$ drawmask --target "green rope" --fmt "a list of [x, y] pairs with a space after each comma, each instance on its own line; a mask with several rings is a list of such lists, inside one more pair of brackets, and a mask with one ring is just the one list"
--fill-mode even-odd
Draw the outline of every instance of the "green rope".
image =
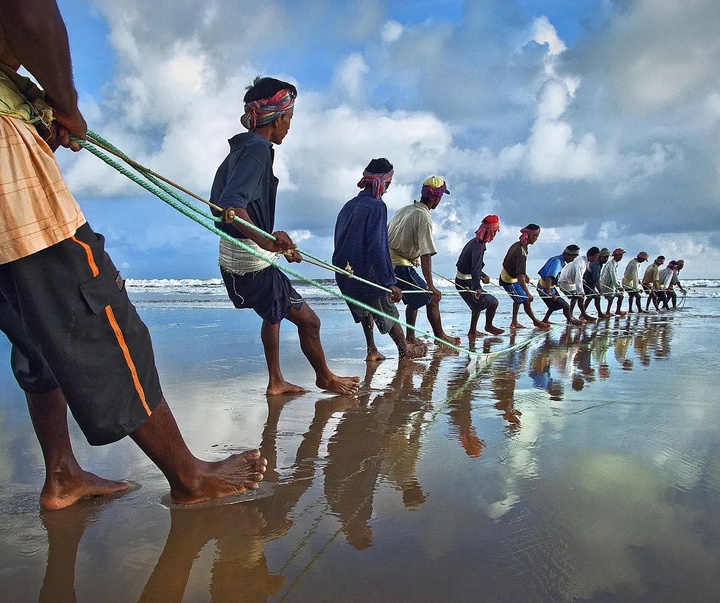
[[[165, 194], [161, 188], [153, 186], [112, 159], [88, 141], [76, 139], [80, 146], [89, 151], [122, 174], [175, 209], [215, 234], [239, 247], [248, 253], [303, 281], [316, 287], [329, 294], [400, 325], [439, 342], [459, 352], [474, 357], [481, 357], [488, 361], [490, 357], [504, 353], [500, 351], [488, 354], [477, 353], [445, 341], [431, 333], [417, 328], [399, 319], [389, 315], [360, 301], [336, 291], [325, 285], [307, 277], [286, 266], [282, 266], [277, 262], [266, 257], [237, 239], [220, 230], [215, 226], [202, 221], [195, 213], [209, 219], [203, 212], [186, 201], [178, 202], [172, 198], [176, 195]], [[214, 224], [215, 219], [211, 218]]]

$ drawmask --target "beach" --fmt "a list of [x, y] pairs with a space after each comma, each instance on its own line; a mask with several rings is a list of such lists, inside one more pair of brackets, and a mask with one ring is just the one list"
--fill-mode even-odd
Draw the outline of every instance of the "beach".
[[[389, 337], [375, 336], [386, 361], [367, 366], [362, 329], [353, 323], [345, 302], [303, 286], [301, 292], [322, 319], [321, 334], [329, 366], [337, 374], [361, 376], [361, 392], [352, 398], [320, 391], [300, 350], [295, 326], [282, 323], [281, 362], [286, 379], [309, 389], [302, 395], [266, 398], [267, 372], [259, 336], [260, 320], [251, 310], [233, 310], [217, 281], [129, 281], [128, 289], [151, 333], [163, 389], [190, 449], [208, 461], [258, 446], [270, 464], [258, 492], [238, 500], [187, 507], [170, 504], [166, 479], [128, 438], [108, 446], [91, 448], [70, 418], [72, 443], [82, 467], [105, 477], [136, 483], [125, 495], [84, 501], [62, 511], [40, 512], [37, 499], [43, 482], [43, 462], [22, 395], [9, 370], [9, 342], [0, 340], [2, 390], [0, 396], [0, 591], [6, 601], [557, 601], [702, 601], [715, 599], [720, 586], [720, 400], [715, 345], [720, 332], [720, 280], [683, 281], [691, 295], [676, 311], [613, 318], [579, 328], [556, 325], [547, 334], [530, 328], [477, 339], [469, 349], [483, 354], [499, 352], [489, 360], [431, 348], [426, 359], [401, 362]], [[447, 289], [441, 305], [444, 328], [468, 346], [469, 310]], [[498, 289], [487, 289], [501, 299], [495, 325], [506, 329], [511, 305]], [[423, 310], [417, 326], [429, 328]]]

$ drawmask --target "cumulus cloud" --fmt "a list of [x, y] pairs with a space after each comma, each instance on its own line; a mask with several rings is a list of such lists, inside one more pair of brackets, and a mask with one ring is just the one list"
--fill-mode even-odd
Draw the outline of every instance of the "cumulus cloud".
[[[706, 232], [707, 253], [719, 220], [720, 148], [716, 141], [720, 122], [720, 8], [712, 0], [691, 0], [679, 10], [674, 4], [632, 0], [622, 10], [609, 8], [606, 19], [568, 44], [549, 16], [519, 13], [504, 2], [480, 9], [474, 2], [465, 4], [462, 20], [421, 19], [405, 22], [380, 1], [315, 2], [306, 7], [284, 0], [256, 4], [243, 0], [182, 3], [94, 0], [109, 26], [109, 44], [116, 58], [115, 72], [95, 97], [82, 97], [82, 107], [92, 126], [135, 159], [206, 196], [215, 171], [227, 151], [227, 139], [239, 131], [245, 87], [258, 72], [296, 82], [300, 92], [291, 132], [276, 154], [276, 172], [281, 181], [277, 226], [298, 233], [308, 247], [318, 244], [327, 256], [336, 210], [357, 192], [355, 184], [370, 158], [386, 156], [395, 164], [396, 177], [385, 198], [391, 213], [418, 196], [420, 182], [430, 173], [444, 174], [453, 192], [436, 212], [436, 233], [446, 257], [436, 259], [452, 267], [457, 251], [485, 213], [497, 213], [512, 226], [544, 221], [543, 241], [558, 236], [599, 239], [617, 237], [626, 248], [644, 232]], [[62, 159], [69, 186], [80, 196], [94, 198], [138, 195], [137, 188], [91, 156]], [[667, 217], [679, 194], [693, 210]], [[167, 238], [149, 230], [142, 245], [166, 245]]]

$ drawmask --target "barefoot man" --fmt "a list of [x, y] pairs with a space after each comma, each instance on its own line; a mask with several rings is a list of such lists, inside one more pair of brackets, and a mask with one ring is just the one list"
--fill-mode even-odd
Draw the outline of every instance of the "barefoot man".
[[[273, 235], [274, 240], [238, 222], [220, 224], [220, 228], [266, 258], [274, 260], [283, 252], [289, 262], [298, 262], [302, 259], [290, 237], [283, 231], [273, 232], [278, 181], [273, 172], [274, 144], [281, 145], [290, 127], [297, 90], [292, 84], [269, 77], [257, 77], [244, 96], [245, 110], [240, 122], [249, 132], [237, 134], [229, 140], [230, 152], [218, 169], [211, 190], [211, 201], [224, 209], [232, 208], [238, 217]], [[320, 319], [292, 286], [289, 279], [281, 270], [221, 237], [219, 247], [220, 271], [229, 296], [236, 308], [252, 308], [262, 319], [261, 336], [269, 374], [267, 394], [274, 395], [303, 392], [304, 388], [286, 381], [281, 373], [279, 354], [280, 323], [285, 318], [297, 326], [302, 351], [315, 371], [316, 385], [322, 389], [342, 394], [354, 394], [359, 388], [359, 377], [340, 377], [331, 372], [326, 362], [320, 339]]]
[[[80, 469], [68, 437], [67, 406], [91, 445], [109, 444], [129, 435], [168, 478], [173, 502], [188, 504], [220, 498], [257, 487], [267, 464], [256, 449], [212, 464], [194, 457], [187, 447], [161, 390], [148, 331], [129, 301], [123, 281], [104, 248], [104, 238], [91, 229], [62, 179], [52, 151], [60, 145], [76, 151], [81, 147], [68, 136], [85, 138], [87, 127], [77, 105], [66, 29], [55, 0], [3, 0], [0, 4], [0, 291], [3, 299], [0, 325], [13, 344], [13, 370], [26, 395], [33, 426], [45, 460], [46, 477], [39, 504], [49, 510], [64, 508], [85, 497], [125, 491], [129, 483], [104, 479]], [[15, 73], [21, 64], [37, 79], [43, 90]]]
[[548, 324], [552, 314], [558, 310], [562, 311], [566, 319], [567, 323], [578, 326], [584, 324], [580, 320], [573, 318], [570, 306], [567, 301], [560, 296], [557, 284], [559, 276], [563, 268], [569, 263], [574, 261], [579, 254], [579, 246], [571, 244], [565, 248], [561, 254], [549, 258], [543, 266], [538, 272], [540, 278], [537, 287], [538, 292], [548, 309], [542, 321]]
[[537, 319], [532, 311], [531, 304], [534, 298], [528, 288], [529, 278], [526, 273], [526, 267], [529, 245], [533, 245], [538, 240], [541, 228], [537, 225], [532, 223], [521, 229], [519, 241], [510, 246], [503, 261], [499, 282], [510, 296], [513, 301], [513, 311], [510, 329], [525, 328], [518, 320], [519, 307], [523, 307], [526, 313], [536, 327], [543, 329], [549, 329], [551, 325]]
[[639, 274], [639, 264], [647, 261], [649, 256], [647, 252], [641, 250], [636, 257], [629, 261], [625, 269], [622, 281], [623, 288], [628, 294], [629, 308], [628, 312], [633, 314], [633, 302], [635, 299], [638, 313], [645, 313], [641, 306], [641, 299], [640, 295], [642, 290]]
[[[362, 190], [359, 195], [346, 203], [338, 214], [335, 227], [333, 265], [343, 269], [352, 269], [353, 274], [366, 280], [390, 289], [390, 293], [341, 274], [336, 274], [336, 281], [342, 293], [397, 319], [400, 315], [395, 304], [401, 300], [402, 292], [397, 286], [389, 250], [387, 223], [387, 209], [382, 196], [391, 183], [394, 172], [392, 164], [385, 158], [372, 160], [365, 169], [358, 185]], [[396, 322], [370, 312], [348, 302], [351, 313], [356, 323], [361, 323], [367, 344], [367, 362], [385, 361], [385, 356], [378, 351], [374, 339], [374, 324], [382, 334], [389, 334], [397, 347], [400, 358], [419, 358], [427, 352], [426, 346], [418, 341], [407, 343], [401, 326]]]
[[607, 301], [607, 305], [606, 314], [610, 316], [613, 299], [617, 298], [615, 316], [622, 316], [627, 314], [621, 309], [623, 298], [623, 289], [618, 277], [618, 265], [625, 253], [625, 249], [617, 248], [612, 253], [612, 257], [602, 266], [600, 278], [600, 287]]
[[471, 339], [485, 334], [476, 330], [481, 311], [486, 310], [485, 330], [490, 334], [499, 335], [505, 331], [494, 326], [493, 321], [498, 305], [498, 299], [482, 289], [482, 285], [490, 282], [489, 277], [483, 272], [484, 264], [484, 254], [487, 246], [495, 237], [500, 228], [498, 215], [487, 215], [482, 221], [472, 240], [468, 241], [462, 251], [456, 264], [457, 271], [455, 285], [461, 296], [471, 310], [471, 320], [468, 335]]
[[[406, 305], [406, 323], [415, 327], [418, 309], [426, 305], [428, 320], [436, 337], [457, 346], [461, 339], [446, 334], [442, 326], [439, 305], [442, 293], [434, 287], [432, 269], [432, 256], [437, 253], [433, 239], [433, 223], [429, 212], [438, 207], [444, 194], [450, 194], [443, 179], [437, 176], [431, 176], [424, 181], [421, 191], [421, 200], [398, 210], [388, 226], [390, 250], [398, 287], [404, 291], [415, 291], [415, 293], [403, 293], [403, 301]], [[416, 339], [414, 330], [408, 327], [406, 337], [408, 342], [414, 343]], [[420, 265], [424, 279], [420, 277], [414, 267]], [[420, 290], [430, 290], [428, 294], [416, 293]]]

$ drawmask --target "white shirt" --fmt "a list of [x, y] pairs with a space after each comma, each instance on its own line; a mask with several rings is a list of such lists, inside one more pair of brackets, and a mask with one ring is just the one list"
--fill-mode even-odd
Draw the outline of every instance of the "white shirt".
[[575, 260], [565, 265], [560, 274], [558, 280], [558, 286], [567, 291], [574, 293], [583, 293], [583, 276], [587, 267], [587, 258], [584, 256], [578, 256]]
[[600, 277], [601, 290], [603, 294], [614, 294], [620, 290], [620, 285], [618, 281], [617, 268], [619, 263], [612, 256], [602, 267]]

